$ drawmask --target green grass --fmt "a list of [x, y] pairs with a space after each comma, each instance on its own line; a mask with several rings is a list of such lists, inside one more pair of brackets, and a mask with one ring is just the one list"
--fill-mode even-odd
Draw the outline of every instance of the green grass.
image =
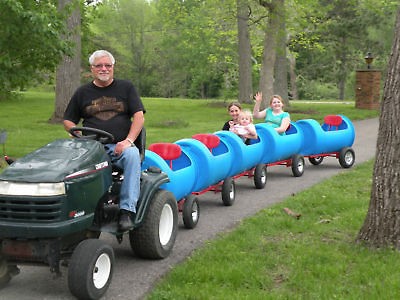
[[[214, 132], [221, 129], [224, 122], [230, 118], [226, 109], [227, 102], [211, 100], [165, 99], [142, 98], [147, 111], [145, 115], [145, 124], [147, 132], [147, 145], [156, 142], [174, 142], [180, 139], [190, 137], [194, 134], [199, 133]], [[56, 139], [68, 137], [61, 124], [49, 124], [48, 122], [54, 110], [54, 94], [47, 92], [27, 92], [22, 94], [17, 99], [0, 102], [0, 129], [6, 130], [8, 135], [5, 145], [5, 152], [12, 157], [20, 157]], [[378, 111], [355, 109], [354, 104], [346, 102], [338, 104], [332, 104], [324, 102], [313, 103], [293, 102], [288, 109], [293, 121], [301, 119], [311, 118], [321, 122], [324, 116], [328, 114], [344, 114], [352, 120], [378, 116]], [[252, 105], [246, 104], [245, 108], [252, 109]], [[262, 122], [262, 119], [255, 122]]]
[[[221, 234], [218, 239], [208, 242], [183, 263], [173, 268], [169, 274], [160, 282], [148, 296], [148, 299], [398, 299], [400, 295], [399, 283], [400, 267], [400, 253], [389, 250], [370, 250], [356, 243], [355, 240], [365, 218], [369, 202], [371, 183], [372, 161], [355, 167], [349, 172], [343, 173], [285, 200], [281, 203], [261, 211], [253, 217], [245, 219], [234, 231]], [[302, 215], [298, 220], [284, 213], [285, 206]]]

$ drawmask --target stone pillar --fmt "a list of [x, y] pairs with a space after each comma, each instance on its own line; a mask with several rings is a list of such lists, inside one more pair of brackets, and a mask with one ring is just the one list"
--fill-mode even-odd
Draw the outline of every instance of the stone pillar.
[[380, 91], [381, 71], [368, 69], [366, 70], [360, 70], [356, 71], [356, 100], [355, 107], [362, 109], [379, 109], [380, 105]]

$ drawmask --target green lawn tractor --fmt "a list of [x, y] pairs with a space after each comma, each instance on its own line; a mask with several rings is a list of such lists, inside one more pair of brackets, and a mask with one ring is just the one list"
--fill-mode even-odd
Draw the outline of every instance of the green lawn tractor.
[[[56, 140], [15, 161], [0, 174], [0, 288], [5, 286], [19, 271], [18, 265], [47, 265], [54, 274], [61, 275], [60, 266], [68, 266], [68, 285], [71, 293], [79, 299], [97, 299], [103, 296], [110, 284], [112, 278], [114, 261], [114, 252], [112, 247], [99, 237], [101, 232], [112, 233], [119, 242], [128, 234], [131, 248], [138, 257], [156, 259], [164, 258], [169, 255], [173, 247], [177, 233], [178, 221], [177, 201], [171, 193], [159, 187], [169, 180], [166, 174], [155, 168], [150, 168], [141, 172], [141, 192], [134, 221], [134, 228], [127, 232], [120, 232], [117, 225], [119, 214], [119, 192], [123, 177], [123, 172], [114, 168], [102, 145], [112, 141], [114, 137], [105, 131], [84, 127], [75, 127], [69, 132], [77, 138]], [[136, 142], [143, 159], [145, 150], [145, 133], [144, 128]]]

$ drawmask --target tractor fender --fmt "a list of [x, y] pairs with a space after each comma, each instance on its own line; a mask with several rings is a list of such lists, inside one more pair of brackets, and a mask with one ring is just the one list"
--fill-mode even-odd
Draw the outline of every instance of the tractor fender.
[[159, 168], [155, 167], [151, 167], [141, 172], [141, 189], [137, 207], [136, 211], [135, 226], [136, 227], [140, 226], [144, 219], [146, 215], [150, 204], [156, 191], [159, 190], [161, 185], [170, 181], [166, 173], [162, 172]]

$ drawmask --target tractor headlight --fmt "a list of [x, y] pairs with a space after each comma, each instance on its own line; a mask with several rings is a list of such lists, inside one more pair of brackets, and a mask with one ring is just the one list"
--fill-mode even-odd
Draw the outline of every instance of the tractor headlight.
[[54, 183], [21, 183], [6, 181], [0, 181], [0, 194], [4, 195], [27, 196], [49, 196], [62, 195], [66, 193], [65, 186], [64, 182]]

